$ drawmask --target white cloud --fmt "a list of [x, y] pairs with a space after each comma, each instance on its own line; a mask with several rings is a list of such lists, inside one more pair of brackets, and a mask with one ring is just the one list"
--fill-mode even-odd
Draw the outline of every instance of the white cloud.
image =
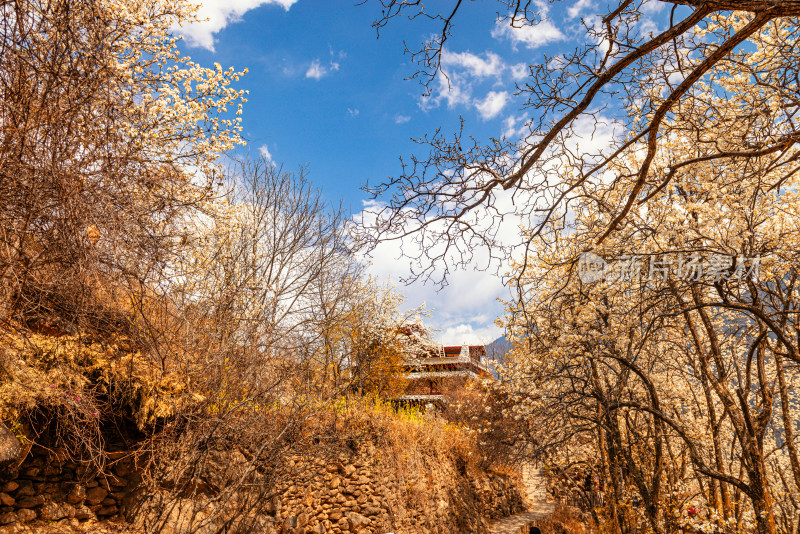
[[620, 125], [610, 118], [598, 113], [594, 115], [588, 113], [579, 116], [574, 122], [572, 128], [572, 135], [567, 141], [567, 145], [571, 151], [585, 155], [598, 153], [609, 147], [614, 139], [619, 137], [621, 130]]
[[667, 6], [667, 4], [661, 1], [653, 0], [648, 0], [643, 2], [640, 8], [642, 12], [646, 15], [652, 15], [657, 14], [663, 11]]
[[358, 116], [360, 112], [359, 109], [355, 108], [347, 108], [347, 113], [352, 117], [356, 117]]
[[436, 340], [446, 345], [479, 344], [487, 344], [493, 341], [502, 335], [502, 331], [495, 326], [481, 326], [474, 328], [470, 323], [463, 323], [448, 327], [440, 331]]
[[[405, 295], [407, 310], [424, 304], [431, 315], [424, 323], [438, 331], [435, 337], [441, 342], [448, 344], [475, 343], [487, 342], [502, 336], [502, 329], [494, 324], [495, 319], [504, 314], [504, 306], [498, 299], [510, 300], [512, 296], [509, 290], [504, 284], [497, 270], [505, 270], [498, 259], [491, 259], [487, 249], [476, 247], [472, 252], [470, 265], [463, 268], [452, 267], [464, 257], [452, 249], [447, 252], [444, 264], [451, 266], [447, 279], [448, 285], [442, 287], [417, 281], [407, 285], [399, 285], [397, 289]], [[420, 243], [412, 238], [381, 242], [370, 255], [368, 269], [379, 280], [391, 279], [394, 283], [408, 277], [416, 270], [416, 258], [436, 255], [444, 245], [443, 240], [438, 238]], [[519, 227], [523, 219], [511, 215], [500, 220], [496, 236], [499, 242], [508, 245], [518, 244], [521, 238]], [[364, 202], [364, 209], [353, 217], [355, 221], [368, 223], [375, 220], [376, 214], [385, 205], [374, 201]], [[479, 230], [498, 223], [487, 210], [479, 209], [474, 212], [476, 216], [474, 227]], [[496, 196], [496, 207], [507, 212], [514, 209], [512, 192], [500, 191]], [[442, 276], [441, 263], [432, 274], [434, 280]], [[431, 227], [439, 231], [444, 231], [444, 223], [438, 222]]]
[[499, 77], [505, 68], [505, 64], [497, 54], [490, 52], [485, 53], [486, 60], [469, 52], [454, 53], [443, 49], [442, 56], [442, 63], [445, 68], [450, 67], [460, 67], [465, 70], [468, 74], [479, 78], [488, 77]]
[[593, 0], [579, 0], [567, 9], [567, 12], [570, 17], [575, 18], [579, 16], [583, 11], [588, 9], [592, 9], [594, 6]]
[[482, 101], [476, 100], [475, 102], [475, 106], [481, 116], [485, 121], [493, 118], [499, 114], [505, 106], [510, 95], [504, 91], [498, 92], [494, 91], [490, 91]]
[[420, 108], [426, 111], [445, 103], [449, 109], [460, 105], [474, 107], [483, 119], [487, 120], [497, 115], [510, 100], [510, 93], [506, 91], [492, 90], [482, 98], [473, 98], [473, 91], [477, 92], [482, 87], [486, 88], [490, 87], [495, 88], [507, 85], [509, 77], [516, 82], [529, 76], [528, 66], [524, 63], [507, 65], [500, 56], [488, 50], [479, 55], [468, 52], [452, 52], [445, 49], [442, 53], [442, 73], [436, 77], [435, 82], [431, 89], [431, 94], [420, 99]]
[[272, 164], [274, 164], [273, 156], [271, 154], [269, 150], [267, 145], [263, 145], [259, 148], [259, 152], [262, 157], [268, 162]]
[[434, 95], [423, 97], [420, 101], [420, 107], [424, 110], [430, 109], [439, 106], [443, 100], [446, 102], [448, 107], [452, 108], [460, 104], [469, 104], [471, 101], [471, 84], [459, 74], [449, 72], [447, 76], [437, 76], [436, 81], [436, 85], [433, 91]]
[[529, 76], [529, 66], [525, 63], [517, 63], [509, 67], [512, 77], [515, 81], [519, 81]]
[[312, 61], [305, 74], [305, 78], [312, 78], [318, 80], [333, 71], [337, 71], [340, 66], [338, 62], [331, 61], [328, 65], [323, 65], [318, 57]]
[[410, 121], [411, 117], [406, 115], [400, 115], [400, 114], [395, 116], [395, 123], [398, 124], [403, 124]]
[[202, 47], [214, 52], [215, 34], [230, 24], [240, 21], [246, 12], [264, 5], [278, 5], [287, 10], [299, 0], [203, 0], [197, 13], [198, 22], [196, 22], [173, 28], [173, 32], [186, 38], [189, 46]]
[[306, 72], [305, 77], [310, 78], [319, 79], [323, 77], [326, 72], [325, 68], [321, 66], [319, 59], [316, 59], [311, 62], [311, 64]]
[[512, 115], [503, 120], [503, 135], [507, 138], [514, 140], [519, 139], [530, 133], [530, 129], [528, 125], [529, 117], [524, 115], [516, 116]]
[[513, 26], [507, 21], [498, 21], [491, 34], [495, 39], [504, 38], [510, 40], [515, 47], [520, 44], [530, 49], [536, 48], [552, 42], [563, 40], [566, 36], [549, 20], [545, 18], [538, 23], [534, 25], [527, 24], [519, 26]]
[[[406, 296], [405, 306], [410, 309], [424, 304], [431, 316], [424, 321], [430, 327], [437, 331], [435, 336], [441, 343], [452, 344], [488, 342], [502, 335], [501, 329], [494, 325], [494, 319], [502, 314], [504, 310], [497, 298], [508, 298], [508, 290], [504, 287], [500, 278], [492, 271], [468, 270], [453, 270], [448, 278], [449, 285], [438, 291], [435, 285], [416, 282], [409, 285], [399, 285], [398, 289]], [[416, 253], [416, 244], [409, 241], [402, 243], [390, 241], [381, 243], [371, 255], [368, 271], [380, 280], [388, 279], [397, 282], [411, 273], [412, 259], [403, 255], [403, 251]]]

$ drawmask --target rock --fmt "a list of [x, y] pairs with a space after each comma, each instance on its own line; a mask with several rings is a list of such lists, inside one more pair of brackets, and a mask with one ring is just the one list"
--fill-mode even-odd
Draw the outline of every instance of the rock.
[[106, 497], [109, 493], [104, 489], [99, 487], [95, 487], [86, 491], [86, 502], [90, 505], [96, 505], [101, 503]]
[[335, 522], [342, 518], [343, 514], [340, 510], [332, 510], [328, 515], [328, 519], [333, 522]]
[[349, 526], [351, 531], [355, 532], [359, 532], [363, 528], [367, 527], [371, 521], [367, 518], [359, 514], [353, 514], [348, 517]]
[[[208, 514], [198, 507], [203, 506], [192, 499], [177, 499], [177, 501], [161, 513], [161, 520], [163, 520], [166, 528], [161, 531], [164, 534], [212, 534], [221, 531], [220, 526], [214, 521], [208, 519]], [[97, 511], [98, 515], [107, 515], [108, 510], [105, 507]]]
[[285, 527], [290, 528], [296, 528], [298, 520], [297, 516], [288, 516], [285, 522]]
[[247, 461], [243, 454], [237, 450], [222, 451], [214, 450], [208, 453], [207, 461], [201, 468], [201, 475], [205, 482], [218, 489], [222, 489], [229, 484], [229, 479], [232, 474], [232, 467], [246, 465]]
[[16, 505], [19, 508], [33, 508], [44, 504], [45, 500], [43, 495], [34, 495], [36, 496], [25, 497], [17, 500]]
[[1, 503], [5, 506], [13, 506], [15, 502], [15, 499], [6, 493], [2, 492], [0, 492], [0, 503]]
[[309, 516], [307, 513], [303, 512], [298, 515], [297, 520], [297, 526], [302, 527], [306, 527], [309, 523]]
[[52, 482], [45, 483], [40, 483], [33, 485], [37, 493], [41, 493], [50, 495], [55, 493], [60, 490], [59, 484]]
[[345, 531], [350, 531], [350, 528], [348, 519], [343, 517], [338, 521], [337, 526], [340, 530]]
[[271, 515], [275, 516], [280, 513], [281, 505], [281, 500], [280, 496], [273, 496], [269, 501], [266, 506], [266, 512]]
[[128, 467], [127, 463], [119, 463], [114, 468], [114, 473], [119, 477], [124, 477], [130, 474], [131, 472], [130, 468]]
[[52, 464], [51, 464], [46, 467], [45, 468], [43, 474], [46, 476], [52, 476], [57, 475], [61, 473], [61, 468], [56, 465]]
[[32, 521], [36, 518], [36, 514], [33, 510], [27, 509], [21, 509], [16, 512], [20, 522], [25, 523]]
[[39, 511], [39, 516], [46, 521], [55, 521], [66, 518], [72, 518], [75, 514], [75, 510], [73, 506], [67, 503], [63, 503], [47, 502]]
[[37, 467], [31, 467], [23, 471], [23, 476], [31, 478], [37, 478], [41, 470]]
[[81, 520], [96, 519], [96, 516], [87, 506], [83, 505], [76, 508], [75, 518]]
[[27, 484], [23, 484], [16, 492], [15, 496], [18, 500], [21, 497], [33, 496], [36, 493], [34, 489], [32, 484], [28, 482]]
[[21, 452], [21, 444], [17, 438], [4, 424], [0, 423], [0, 466], [9, 464], [17, 460]]
[[125, 479], [120, 477], [114, 476], [109, 476], [108, 479], [111, 485], [118, 488], [127, 486], [129, 482]]
[[9, 481], [1, 486], [0, 489], [1, 492], [9, 493], [13, 492], [19, 488], [19, 484], [17, 482], [13, 481]]
[[18, 520], [18, 515], [13, 512], [8, 512], [0, 515], [0, 525], [6, 525], [16, 523]]
[[71, 504], [78, 504], [83, 501], [86, 497], [86, 488], [81, 484], [74, 484], [71, 488], [66, 498], [67, 502]]
[[117, 506], [105, 506], [100, 508], [97, 512], [98, 517], [99, 516], [110, 516], [115, 514], [119, 511]]
[[108, 497], [102, 501], [101, 504], [103, 506], [112, 506], [117, 504], [117, 501], [112, 498]]

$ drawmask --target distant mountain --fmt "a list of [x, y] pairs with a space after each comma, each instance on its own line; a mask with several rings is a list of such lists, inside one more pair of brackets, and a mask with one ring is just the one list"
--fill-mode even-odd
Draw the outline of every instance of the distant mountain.
[[506, 339], [505, 336], [501, 336], [485, 346], [488, 358], [499, 362], [500, 363], [504, 363], [506, 354], [512, 347], [511, 342]]
[[[487, 358], [490, 362], [495, 361], [501, 365], [505, 363], [505, 358], [508, 351], [512, 348], [512, 344], [503, 335], [497, 339], [486, 345], [485, 346]], [[499, 378], [496, 371], [492, 371], [496, 378]]]

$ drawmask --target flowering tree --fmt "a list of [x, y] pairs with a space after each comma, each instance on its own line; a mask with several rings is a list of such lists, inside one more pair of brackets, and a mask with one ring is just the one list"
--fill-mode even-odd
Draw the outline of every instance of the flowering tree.
[[[751, 136], [780, 136], [792, 131], [792, 124], [774, 120], [787, 106], [786, 91], [793, 90], [776, 80], [754, 87], [752, 79], [769, 79], [783, 59], [779, 51], [793, 45], [792, 24], [775, 22], [752, 37], [753, 49], [732, 52], [673, 114], [649, 164], [654, 173], [668, 178], [610, 234], [618, 215], [615, 206], [624, 206], [650, 153], [633, 147], [620, 153], [608, 167], [614, 179], [604, 184], [579, 183], [570, 217], [530, 231], [544, 238], [516, 267], [520, 300], [510, 306], [508, 321], [517, 343], [509, 377], [517, 390], [528, 392], [535, 401], [525, 408], [538, 419], [559, 422], [536, 437], [558, 465], [589, 461], [589, 468], [602, 473], [606, 501], [600, 518], [616, 531], [632, 531], [645, 519], [652, 530], [669, 532], [684, 525], [704, 531], [795, 532], [800, 515], [800, 460], [797, 448], [798, 417], [797, 286], [797, 147], [792, 143], [753, 154]], [[743, 14], [736, 24], [747, 24]]]
[[[556, 432], [538, 434], [540, 446], [550, 449], [556, 462], [591, 461], [590, 468], [601, 472], [607, 485], [605, 518], [616, 531], [633, 531], [644, 518], [653, 530], [668, 532], [686, 524], [707, 531], [794, 532], [800, 512], [796, 498], [800, 485], [797, 445], [797, 309], [797, 179], [792, 170], [795, 151], [742, 158], [725, 165], [703, 155], [705, 130], [696, 128], [696, 113], [707, 118], [703, 128], [728, 127], [726, 142], [747, 137], [733, 135], [734, 128], [750, 128], [733, 120], [738, 108], [761, 96], [739, 77], [723, 71], [715, 81], [736, 93], [736, 100], [706, 93], [694, 102], [685, 122], [679, 116], [672, 125], [676, 133], [657, 153], [652, 165], [658, 172], [673, 173], [671, 184], [650, 197], [647, 206], [633, 212], [627, 224], [606, 238], [593, 252], [609, 260], [599, 271], [586, 269], [584, 250], [604, 235], [615, 214], [604, 206], [620, 205], [645, 153], [633, 150], [620, 158], [613, 169], [623, 187], [583, 188], [570, 224], [549, 223], [544, 244], [518, 265], [520, 300], [511, 306], [508, 322], [517, 343], [510, 371], [511, 384], [534, 397], [529, 413], [546, 421], [558, 420]], [[745, 61], [768, 61], [770, 46], [779, 40], [780, 25], [763, 35], [763, 50]], [[690, 166], [675, 163], [695, 159]]]
[[[193, 18], [194, 7], [183, 1], [63, 1], [15, 0], [1, 4], [0, 44], [0, 219], [3, 230], [0, 264], [4, 308], [26, 316], [47, 314], [50, 308], [72, 321], [79, 319], [78, 309], [86, 306], [88, 287], [97, 285], [99, 272], [144, 281], [159, 277], [167, 256], [180, 238], [175, 222], [184, 211], [201, 208], [214, 191], [219, 154], [241, 142], [239, 120], [244, 93], [230, 86], [244, 72], [202, 67], [181, 55], [168, 29]], [[110, 278], [102, 284], [113, 286]]]
[[355, 298], [351, 298], [344, 319], [344, 327], [341, 331], [343, 344], [340, 350], [342, 367], [351, 375], [352, 387], [363, 394], [371, 394], [389, 397], [401, 394], [405, 386], [405, 360], [409, 356], [405, 344], [405, 337], [400, 331], [414, 311], [401, 313], [399, 308], [403, 301], [402, 295], [390, 286], [381, 286], [374, 279], [364, 277], [353, 289]]
[[[518, 83], [515, 90], [529, 119], [519, 138], [499, 135], [485, 143], [455, 132], [438, 131], [420, 139], [429, 156], [409, 158], [398, 176], [369, 189], [381, 203], [369, 233], [373, 240], [415, 238], [420, 241], [421, 276], [431, 275], [432, 269], [468, 263], [477, 248], [488, 248], [502, 265], [512, 246], [525, 246], [543, 235], [550, 221], [567, 219], [586, 188], [627, 187], [616, 204], [603, 207], [614, 214], [594, 239], [600, 243], [636, 209], [670, 184], [679, 170], [691, 167], [698, 157], [724, 165], [743, 159], [776, 156], [795, 149], [799, 139], [796, 126], [797, 90], [797, 17], [800, 4], [790, 0], [767, 2], [700, 0], [669, 0], [657, 33], [644, 23], [655, 0], [621, 0], [610, 3], [601, 15], [583, 20], [585, 40], [573, 51], [529, 63], [529, 77]], [[435, 21], [439, 30], [418, 49], [408, 51], [420, 69], [413, 75], [429, 89], [434, 80], [447, 87], [442, 59], [446, 44], [458, 22], [471, 8], [468, 2], [454, 1], [438, 9], [420, 1], [381, 0], [382, 11], [374, 26], [380, 29], [398, 17]], [[700, 123], [707, 118], [698, 111], [693, 122], [701, 132], [702, 156], [689, 152], [667, 169], [653, 165], [660, 150], [669, 145], [679, 125], [671, 120], [677, 113], [686, 116], [704, 97], [735, 97], [726, 84], [711, 82], [711, 73], [726, 70], [738, 78], [729, 82], [750, 85], [761, 95], [739, 103], [736, 123], [715, 121], [716, 130]], [[498, 24], [532, 32], [546, 17], [546, 3], [500, 0]], [[503, 220], [512, 217], [533, 229], [517, 242], [509, 242], [507, 232], [499, 232]], [[747, 57], [765, 33], [777, 38], [761, 62]], [[593, 133], [611, 130], [619, 135], [596, 150], [582, 147]], [[633, 150], [645, 154], [626, 170], [634, 179], [615, 174], [619, 159]], [[723, 111], [706, 105], [714, 114]], [[745, 138], [731, 138], [737, 132]]]

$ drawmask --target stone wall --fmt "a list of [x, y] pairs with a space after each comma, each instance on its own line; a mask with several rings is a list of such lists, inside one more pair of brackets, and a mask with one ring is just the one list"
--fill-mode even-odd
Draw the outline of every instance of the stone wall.
[[106, 519], [119, 516], [130, 490], [138, 484], [138, 476], [132, 458], [121, 452], [109, 453], [110, 465], [104, 476], [85, 465], [78, 465], [68, 459], [63, 451], [50, 452], [43, 450], [36, 450], [28, 454], [23, 464], [16, 468], [6, 469], [0, 477], [0, 531], [12, 531], [16, 527], [36, 521], [72, 524], [87, 520]]
[[395, 459], [382, 457], [372, 445], [359, 454], [340, 455], [336, 458], [295, 457], [288, 464], [308, 474], [303, 484], [289, 478], [278, 483], [280, 497], [276, 517], [276, 531], [293, 534], [366, 532], [375, 533], [416, 534], [477, 533], [486, 532], [490, 520], [521, 512], [524, 508], [516, 477], [494, 473], [471, 473], [459, 468], [457, 459], [441, 458], [426, 471], [398, 470]]
[[[259, 532], [270, 534], [352, 533], [437, 534], [486, 532], [490, 520], [518, 513], [524, 509], [518, 477], [470, 469], [462, 459], [432, 451], [423, 458], [416, 458], [417, 466], [411, 469], [406, 459], [396, 458], [368, 443], [353, 451], [348, 449], [332, 454], [329, 449], [311, 449], [284, 458], [277, 475], [274, 490], [277, 495], [268, 506], [269, 513], [258, 517]], [[140, 480], [133, 457], [123, 452], [109, 453], [110, 464], [105, 475], [71, 462], [62, 454], [40, 451], [30, 455], [12, 478], [0, 480], [0, 532], [34, 531], [47, 525], [78, 526], [88, 521], [123, 520], [142, 525], [142, 493], [137, 487]], [[216, 532], [224, 524], [206, 523], [198, 530], [198, 524], [187, 521], [186, 516], [201, 517], [209, 514], [201, 500], [196, 497], [177, 506], [161, 532], [172, 534]], [[223, 455], [230, 459], [242, 456], [236, 452]], [[230, 468], [230, 464], [220, 461], [220, 469]]]

